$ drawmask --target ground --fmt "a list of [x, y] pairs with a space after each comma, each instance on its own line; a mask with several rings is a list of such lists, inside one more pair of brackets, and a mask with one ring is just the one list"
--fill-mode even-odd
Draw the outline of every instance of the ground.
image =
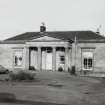
[[[90, 77], [78, 76], [72, 76], [68, 73], [64, 72], [53, 72], [49, 71], [51, 72], [37, 72], [36, 78], [35, 81], [14, 82], [7, 81], [9, 82], [0, 81], [0, 99], [3, 94], [4, 94], [4, 97], [12, 97], [13, 99], [17, 98], [12, 103], [8, 101], [6, 102], [0, 102], [0, 105], [105, 105], [105, 79], [103, 78]], [[0, 79], [4, 78], [3, 75], [0, 75]]]

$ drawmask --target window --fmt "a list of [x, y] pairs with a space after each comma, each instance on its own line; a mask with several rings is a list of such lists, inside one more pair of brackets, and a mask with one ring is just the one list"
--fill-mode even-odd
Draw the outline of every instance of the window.
[[60, 60], [61, 64], [64, 64], [65, 62], [65, 56], [61, 55], [63, 56], [60, 56]]
[[91, 52], [83, 52], [83, 69], [89, 70], [93, 68], [93, 53]]
[[21, 56], [23, 55], [22, 52], [23, 51], [15, 51], [14, 56], [14, 60], [15, 66], [22, 66], [23, 57]]

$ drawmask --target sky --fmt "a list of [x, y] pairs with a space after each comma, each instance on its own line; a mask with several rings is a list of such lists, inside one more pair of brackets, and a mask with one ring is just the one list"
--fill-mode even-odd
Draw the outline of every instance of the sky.
[[105, 35], [105, 0], [0, 0], [0, 40], [3, 40], [16, 35], [26, 32], [32, 32], [39, 31], [41, 23], [44, 22], [47, 28], [47, 31], [62, 31], [87, 30], [91, 30], [96, 32], [98, 27], [101, 25], [100, 32], [103, 35]]

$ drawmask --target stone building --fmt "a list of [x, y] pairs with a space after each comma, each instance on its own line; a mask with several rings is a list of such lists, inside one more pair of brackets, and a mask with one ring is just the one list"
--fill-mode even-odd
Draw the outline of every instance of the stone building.
[[0, 65], [1, 65], [10, 70], [16, 70], [20, 69], [24, 70], [28, 70], [33, 68], [37, 70], [43, 70], [41, 71], [48, 70], [57, 71], [61, 66], [64, 71], [68, 71], [68, 68], [70, 68], [73, 66], [75, 66], [77, 71], [84, 71], [86, 70], [94, 72], [104, 72], [105, 70], [105, 37], [102, 36], [98, 33], [97, 33], [90, 31], [60, 31], [48, 32], [47, 33], [46, 28], [43, 24], [40, 28], [40, 32], [27, 32], [5, 40], [0, 42]]

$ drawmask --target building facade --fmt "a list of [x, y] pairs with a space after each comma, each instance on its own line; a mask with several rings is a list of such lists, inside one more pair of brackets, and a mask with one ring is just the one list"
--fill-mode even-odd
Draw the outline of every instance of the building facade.
[[40, 28], [40, 32], [27, 32], [5, 40], [1, 42], [0, 43], [0, 65], [1, 65], [10, 70], [19, 70], [17, 69], [27, 70], [32, 69], [50, 71], [48, 70], [56, 71], [60, 68], [61, 68], [65, 71], [67, 71], [73, 67], [71, 66], [75, 66], [77, 71], [85, 71], [87, 70], [93, 72], [105, 72], [105, 37], [102, 36], [97, 33], [90, 31], [65, 31], [47, 32], [45, 26], [41, 26]]

